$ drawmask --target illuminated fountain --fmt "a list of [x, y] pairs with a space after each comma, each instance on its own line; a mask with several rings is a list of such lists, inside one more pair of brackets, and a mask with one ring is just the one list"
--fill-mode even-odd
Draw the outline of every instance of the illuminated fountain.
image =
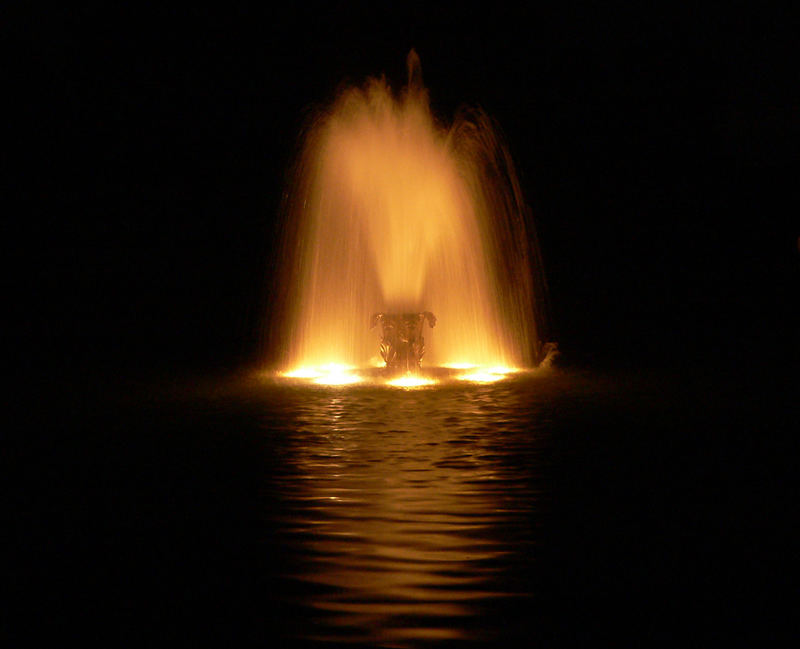
[[[339, 383], [355, 381], [379, 365], [392, 375], [419, 376], [420, 362], [425, 353], [424, 368], [467, 368], [478, 377], [502, 376], [482, 371], [486, 368], [534, 366], [544, 358], [544, 284], [539, 254], [511, 159], [487, 116], [478, 110], [464, 110], [448, 128], [433, 119], [417, 56], [412, 51], [408, 57], [409, 85], [397, 96], [382, 79], [344, 90], [327, 110], [320, 112], [305, 133], [304, 144], [285, 203], [284, 269], [276, 284], [282, 292], [281, 318], [274, 318], [269, 344], [289, 376]], [[421, 333], [425, 321], [432, 327], [438, 318], [439, 326]], [[380, 340], [369, 327], [381, 324]]]

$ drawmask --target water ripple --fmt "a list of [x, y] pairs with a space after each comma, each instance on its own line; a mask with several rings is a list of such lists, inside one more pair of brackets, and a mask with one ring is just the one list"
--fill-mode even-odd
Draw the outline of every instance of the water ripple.
[[525, 588], [508, 590], [514, 580], [507, 572], [529, 558], [537, 543], [531, 519], [547, 505], [541, 484], [541, 455], [546, 443], [537, 421], [546, 418], [549, 384], [527, 379], [486, 386], [460, 386], [412, 392], [363, 387], [329, 390], [292, 388], [291, 400], [282, 395], [283, 416], [292, 418], [294, 432], [284, 440], [281, 465], [272, 479], [273, 493], [279, 496], [283, 514], [275, 517], [277, 535], [292, 553], [282, 578], [315, 623], [297, 634], [305, 641], [411, 646], [421, 642], [466, 639], [469, 622], [493, 601], [528, 601], [533, 595]]

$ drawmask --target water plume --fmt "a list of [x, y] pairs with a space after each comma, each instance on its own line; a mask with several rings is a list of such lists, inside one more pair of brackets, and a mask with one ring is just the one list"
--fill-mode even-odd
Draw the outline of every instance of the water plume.
[[428, 366], [458, 363], [528, 367], [536, 363], [542, 350], [544, 285], [536, 242], [526, 224], [526, 208], [511, 158], [489, 117], [478, 109], [461, 110], [451, 126], [440, 125], [432, 115], [417, 56], [413, 49], [408, 58], [409, 84], [397, 95], [383, 78], [368, 80], [363, 86], [345, 88], [327, 109], [319, 112], [308, 127], [285, 204], [284, 268], [277, 279], [284, 298], [272, 331], [271, 347], [284, 367], [311, 367], [336, 363], [360, 368], [376, 362], [377, 336], [369, 330], [370, 314], [434, 311], [439, 325], [425, 331]]

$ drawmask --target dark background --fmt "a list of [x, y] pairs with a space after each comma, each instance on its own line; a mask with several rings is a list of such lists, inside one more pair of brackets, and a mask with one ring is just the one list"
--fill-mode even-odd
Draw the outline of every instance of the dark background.
[[784, 363], [794, 352], [797, 265], [798, 79], [790, 16], [767, 12], [629, 16], [594, 10], [561, 14], [494, 8], [360, 11], [346, 4], [328, 3], [323, 10], [263, 10], [259, 12], [65, 10], [23, 18], [13, 33], [23, 67], [11, 67], [31, 89], [20, 94], [22, 150], [12, 160], [25, 194], [24, 209], [9, 219], [32, 237], [30, 251], [6, 281], [32, 298], [19, 316], [32, 365], [46, 348], [49, 362], [98, 370], [236, 366], [256, 359], [277, 266], [280, 201], [303, 126], [314, 110], [332, 99], [340, 86], [384, 73], [396, 89], [404, 84], [408, 49], [417, 49], [436, 115], [448, 122], [461, 104], [481, 106], [499, 122], [517, 165], [539, 237], [550, 289], [553, 331], [568, 362], [641, 366], [708, 363], [736, 365], [766, 358]]
[[[574, 612], [597, 618], [596, 602], [607, 600], [608, 626], [664, 604], [664, 632], [691, 638], [690, 626], [705, 621], [705, 638], [738, 637], [742, 628], [764, 638], [752, 617], [777, 621], [784, 591], [794, 592], [796, 493], [796, 386], [800, 91], [795, 22], [789, 14], [726, 8], [724, 13], [621, 15], [597, 9], [569, 12], [510, 11], [496, 6], [363, 11], [331, 2], [324, 8], [265, 9], [260, 12], [78, 9], [5, 16], [4, 38], [12, 53], [6, 68], [7, 186], [13, 201], [3, 214], [8, 252], [4, 286], [14, 305], [5, 322], [9, 367], [36, 381], [24, 400], [11, 399], [10, 409], [25, 434], [3, 457], [3, 489], [13, 499], [9, 561], [25, 594], [7, 616], [26, 634], [62, 620], [64, 629], [92, 633], [98, 620], [148, 633], [151, 593], [183, 622], [220, 624], [220, 637], [263, 614], [252, 594], [279, 599], [268, 579], [281, 557], [259, 572], [270, 525], [261, 520], [261, 488], [279, 461], [270, 447], [288, 436], [263, 434], [260, 414], [203, 410], [203, 399], [178, 399], [158, 381], [132, 391], [97, 389], [97, 384], [153, 374], [196, 377], [256, 361], [278, 266], [281, 198], [304, 123], [343, 85], [384, 73], [397, 89], [404, 83], [406, 54], [416, 47], [436, 115], [447, 122], [461, 104], [480, 105], [502, 126], [533, 215], [549, 283], [553, 330], [568, 365], [620, 370], [621, 382], [646, 394], [648, 406], [573, 410], [580, 424], [552, 434], [552, 538], [547, 547], [573, 574], [553, 574], [552, 629], [570, 629]], [[670, 619], [686, 596], [698, 605], [690, 621]], [[201, 601], [172, 596], [186, 582]], [[626, 577], [614, 573], [615, 564], [639, 566]], [[631, 609], [630, 591], [651, 596]]]

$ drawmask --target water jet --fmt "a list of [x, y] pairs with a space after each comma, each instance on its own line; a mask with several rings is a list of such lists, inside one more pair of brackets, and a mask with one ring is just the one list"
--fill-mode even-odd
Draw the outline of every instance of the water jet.
[[[363, 86], [344, 88], [328, 108], [318, 111], [304, 132], [301, 149], [284, 202], [283, 268], [276, 283], [283, 296], [267, 343], [283, 369], [334, 366], [361, 368], [382, 366], [390, 376], [418, 374], [422, 363], [432, 368], [460, 365], [474, 367], [536, 367], [547, 349], [546, 290], [536, 236], [511, 158], [494, 122], [480, 109], [462, 109], [449, 126], [434, 118], [422, 79], [419, 59], [413, 49], [408, 57], [408, 85], [396, 94], [384, 78], [367, 80]], [[374, 336], [365, 324], [381, 327], [377, 356]]]

